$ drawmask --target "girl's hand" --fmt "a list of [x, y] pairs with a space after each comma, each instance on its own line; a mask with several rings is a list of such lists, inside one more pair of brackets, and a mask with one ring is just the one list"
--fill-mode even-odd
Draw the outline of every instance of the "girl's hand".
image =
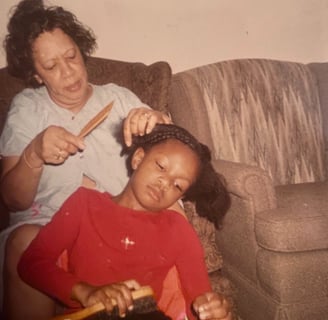
[[155, 125], [159, 123], [163, 123], [168, 124], [172, 123], [170, 116], [158, 111], [142, 107], [139, 108], [131, 109], [124, 121], [124, 126], [123, 130], [124, 134], [124, 139], [127, 146], [130, 146], [132, 142], [132, 135], [143, 135], [151, 132]]
[[207, 319], [214, 320], [232, 320], [232, 316], [229, 303], [225, 298], [214, 292], [208, 292], [198, 297], [197, 297], [193, 303], [193, 308], [196, 313], [201, 320]]
[[79, 301], [84, 307], [89, 307], [97, 303], [102, 302], [108, 313], [112, 312], [113, 308], [117, 305], [119, 311], [119, 315], [123, 318], [126, 314], [127, 310], [133, 310], [133, 301], [131, 293], [131, 289], [139, 289], [140, 287], [139, 283], [134, 280], [130, 280], [125, 282], [119, 283], [115, 283], [103, 286], [96, 287], [85, 283], [81, 282], [75, 285], [72, 290], [72, 299]]
[[28, 159], [29, 163], [33, 163], [36, 167], [40, 166], [44, 163], [55, 164], [60, 164], [64, 162], [69, 156], [75, 154], [79, 150], [83, 150], [85, 146], [84, 145], [83, 139], [80, 138], [74, 135], [65, 129], [61, 127], [55, 126], [49, 126], [35, 137], [35, 138], [30, 144], [26, 152], [28, 155]]

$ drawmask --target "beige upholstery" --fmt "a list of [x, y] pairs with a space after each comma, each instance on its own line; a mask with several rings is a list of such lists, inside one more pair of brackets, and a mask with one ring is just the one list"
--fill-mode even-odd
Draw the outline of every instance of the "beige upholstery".
[[174, 121], [192, 132], [212, 149], [216, 169], [225, 176], [232, 199], [232, 206], [225, 218], [222, 229], [216, 233], [216, 239], [223, 258], [223, 269], [236, 288], [236, 302], [239, 315], [245, 320], [296, 320], [301, 319], [322, 320], [328, 318], [328, 183], [327, 179], [328, 127], [328, 63], [304, 65], [306, 64], [260, 59], [246, 59], [220, 62], [200, 67], [173, 75], [169, 106]]

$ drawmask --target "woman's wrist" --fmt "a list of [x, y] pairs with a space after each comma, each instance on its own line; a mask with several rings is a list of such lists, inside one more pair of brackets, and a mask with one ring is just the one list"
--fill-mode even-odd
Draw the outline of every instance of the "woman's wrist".
[[29, 151], [29, 147], [25, 148], [22, 155], [25, 165], [31, 169], [42, 169], [43, 167], [44, 162], [39, 158], [37, 156], [34, 151]]

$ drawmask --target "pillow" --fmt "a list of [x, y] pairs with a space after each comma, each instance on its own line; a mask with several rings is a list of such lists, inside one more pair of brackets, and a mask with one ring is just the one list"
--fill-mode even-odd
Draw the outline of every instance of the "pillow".
[[205, 218], [199, 216], [196, 211], [195, 207], [193, 203], [185, 200], [184, 205], [184, 209], [187, 217], [189, 221], [195, 230], [200, 240], [204, 250], [205, 256], [205, 262], [209, 273], [216, 271], [222, 268], [223, 261], [222, 256], [218, 249], [215, 239], [215, 232], [216, 230], [214, 224], [209, 221]]

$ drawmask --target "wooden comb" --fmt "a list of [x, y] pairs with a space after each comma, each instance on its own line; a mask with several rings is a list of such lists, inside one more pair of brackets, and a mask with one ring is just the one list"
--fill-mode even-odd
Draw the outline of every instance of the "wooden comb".
[[114, 102], [115, 101], [112, 101], [106, 106], [89, 121], [82, 129], [78, 135], [78, 137], [83, 138], [86, 136], [95, 128], [102, 122], [106, 119], [113, 106]]
[[[118, 315], [118, 310], [116, 300], [112, 301], [114, 308], [111, 315], [108, 315], [103, 304], [102, 303], [98, 303], [90, 307], [85, 308], [79, 311], [69, 314], [60, 315], [52, 318], [51, 320], [69, 320], [92, 319], [115, 319]], [[154, 298], [154, 292], [150, 286], [144, 286], [139, 289], [131, 291], [132, 296], [134, 303], [134, 308], [132, 311], [128, 311], [127, 314], [145, 314], [154, 312], [158, 312], [157, 306], [156, 302]]]

